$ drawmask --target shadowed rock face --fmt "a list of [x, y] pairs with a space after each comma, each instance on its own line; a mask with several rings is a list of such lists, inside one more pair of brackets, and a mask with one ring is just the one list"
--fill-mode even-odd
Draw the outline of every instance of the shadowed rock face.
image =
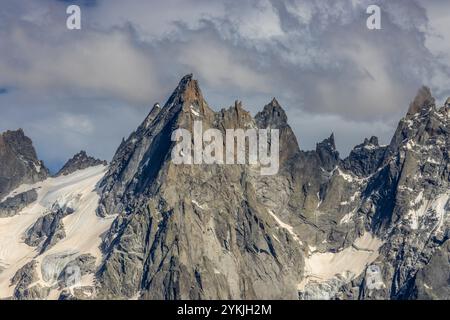
[[385, 153], [387, 149], [387, 146], [380, 146], [378, 142], [378, 138], [373, 136], [369, 139], [365, 139], [363, 143], [357, 146], [352, 150], [350, 154], [344, 161], [343, 165], [345, 169], [353, 171], [356, 174], [361, 177], [366, 177], [376, 172], [384, 158]]
[[85, 151], [80, 151], [78, 154], [74, 155], [74, 157], [68, 160], [68, 161], [63, 167], [55, 176], [68, 175], [79, 170], [82, 170], [91, 167], [101, 165], [107, 166], [107, 161], [99, 160], [87, 155]]
[[35, 150], [30, 139], [24, 135], [24, 131], [20, 129], [16, 131], [7, 131], [1, 134], [0, 135], [0, 201], [11, 191], [20, 185], [26, 183], [34, 183], [43, 180], [48, 177], [49, 171], [40, 160], [38, 160]]
[[332, 135], [328, 138], [321, 142], [316, 145], [316, 152], [319, 157], [321, 165], [325, 170], [330, 171], [334, 169], [339, 162], [339, 154], [337, 150], [335, 145], [334, 134], [330, 134]]

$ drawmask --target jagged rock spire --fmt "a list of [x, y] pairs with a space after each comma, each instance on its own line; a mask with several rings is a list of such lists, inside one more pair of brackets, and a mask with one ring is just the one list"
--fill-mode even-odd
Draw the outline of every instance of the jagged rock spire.
[[323, 168], [328, 171], [333, 170], [339, 162], [339, 153], [336, 149], [335, 142], [334, 133], [332, 133], [329, 138], [326, 139], [316, 145], [316, 152], [320, 159]]
[[7, 131], [0, 134], [0, 199], [11, 190], [24, 183], [32, 183], [43, 180], [48, 177], [49, 171], [38, 158], [31, 139], [27, 137], [22, 129], [19, 129], [15, 131]]
[[276, 128], [277, 127], [281, 127], [287, 125], [287, 117], [285, 112], [281, 106], [274, 97], [266, 106], [264, 106], [263, 110], [256, 115], [255, 119], [258, 124], [259, 128], [265, 128], [269, 126]]
[[321, 142], [316, 145], [316, 150], [319, 149], [326, 149], [332, 151], [336, 151], [334, 133], [331, 133], [330, 137], [325, 139]]
[[288, 124], [287, 116], [284, 110], [276, 99], [274, 97], [268, 104], [264, 106], [263, 110], [256, 114], [255, 118], [258, 128], [263, 129], [269, 128], [274, 129], [280, 129], [280, 146], [282, 151], [280, 154], [280, 163], [283, 167], [288, 160], [296, 157], [300, 151], [297, 139], [291, 128]]
[[171, 96], [167, 101], [166, 106], [172, 106], [177, 103], [190, 104], [196, 103], [200, 106], [205, 103], [202, 93], [197, 80], [193, 79], [193, 74], [188, 74], [181, 79], [177, 87], [174, 91]]
[[435, 100], [431, 93], [431, 91], [428, 87], [424, 86], [423, 85], [418, 91], [413, 101], [410, 105], [407, 113], [407, 117], [412, 116], [418, 113], [423, 109], [425, 108], [429, 108], [435, 105]]
[[450, 108], [450, 97], [448, 98], [447, 99], [444, 105], [446, 108]]
[[366, 138], [365, 139], [363, 145], [368, 145], [379, 146], [379, 144], [378, 137], [374, 136], [373, 135], [370, 139]]

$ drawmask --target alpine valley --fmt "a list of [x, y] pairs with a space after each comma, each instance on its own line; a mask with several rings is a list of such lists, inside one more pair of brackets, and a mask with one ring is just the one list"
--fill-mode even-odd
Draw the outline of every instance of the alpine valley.
[[[214, 111], [203, 98], [198, 82], [188, 75], [183, 78], [163, 107], [156, 103], [140, 126], [122, 141], [110, 163], [93, 158], [82, 152], [74, 156], [56, 175], [52, 175], [38, 157], [31, 141], [22, 130], [4, 132], [0, 136], [0, 299], [329, 299], [346, 300], [369, 299], [450, 299], [450, 100], [443, 106], [437, 106], [428, 88], [422, 87], [401, 120], [389, 145], [380, 145], [376, 137], [365, 139], [343, 160], [336, 149], [333, 135], [318, 144], [314, 151], [302, 151], [280, 104], [274, 99], [253, 117], [237, 101], [231, 108]], [[279, 172], [275, 175], [260, 175], [260, 164], [226, 165], [215, 164], [177, 165], [170, 160], [175, 143], [170, 139], [173, 131], [181, 127], [192, 132], [194, 121], [202, 121], [203, 129], [215, 128], [225, 134], [226, 129], [278, 129], [280, 141]]]

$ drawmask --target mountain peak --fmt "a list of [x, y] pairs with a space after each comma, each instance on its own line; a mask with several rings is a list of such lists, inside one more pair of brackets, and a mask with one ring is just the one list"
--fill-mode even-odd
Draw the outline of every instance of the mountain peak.
[[281, 108], [280, 104], [279, 103], [275, 97], [274, 96], [270, 103], [271, 106]]
[[197, 80], [193, 79], [193, 74], [188, 74], [183, 77], [180, 81], [177, 87], [168, 101], [169, 105], [178, 97], [183, 103], [189, 104], [196, 103], [199, 105], [204, 103], [204, 99], [199, 85]]
[[48, 175], [48, 170], [38, 158], [31, 139], [25, 135], [23, 129], [19, 129], [14, 131], [9, 130], [0, 134], [0, 162], [1, 166], [0, 171], [0, 198], [7, 193], [21, 184], [26, 183], [33, 183], [45, 179]]
[[181, 79], [178, 85], [162, 109], [169, 109], [164, 112], [165, 116], [171, 117], [177, 114], [178, 110], [183, 110], [184, 114], [192, 113], [195, 116], [209, 117], [214, 112], [209, 107], [203, 96], [197, 79], [193, 79], [193, 74], [188, 74]]
[[368, 145], [379, 146], [379, 142], [378, 137], [374, 136], [373, 135], [370, 139], [366, 138], [365, 139], [363, 145], [367, 146]]
[[316, 144], [316, 152], [320, 159], [322, 166], [325, 170], [330, 171], [335, 168], [339, 161], [339, 153], [336, 149], [335, 142], [334, 133], [332, 133], [329, 138], [325, 139], [321, 142]]
[[333, 131], [329, 137], [325, 139], [321, 142], [317, 144], [317, 148], [325, 147], [330, 150], [336, 150], [335, 141], [334, 133]]
[[76, 154], [70, 159], [67, 162], [63, 167], [55, 176], [68, 175], [76, 171], [84, 169], [95, 166], [102, 165], [106, 166], [108, 161], [99, 160], [87, 155], [86, 151], [82, 150]]
[[435, 105], [435, 100], [431, 93], [431, 89], [425, 86], [422, 86], [418, 91], [413, 101], [410, 105], [407, 114], [407, 116], [412, 116], [416, 114], [421, 112], [424, 108], [429, 108]]
[[280, 105], [276, 99], [277, 98], [273, 98], [268, 104], [264, 106], [263, 110], [256, 115], [255, 119], [258, 124], [259, 128], [274, 127], [281, 127], [287, 125], [287, 116], [284, 110]]

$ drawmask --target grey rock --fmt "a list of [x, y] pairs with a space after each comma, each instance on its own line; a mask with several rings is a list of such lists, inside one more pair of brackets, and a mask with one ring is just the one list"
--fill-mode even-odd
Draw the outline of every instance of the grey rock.
[[439, 247], [433, 255], [429, 263], [422, 269], [416, 275], [415, 287], [413, 291], [413, 298], [424, 300], [450, 300], [450, 240], [447, 240], [443, 245]]
[[[348, 283], [345, 277], [309, 285], [299, 296], [303, 299], [404, 299], [412, 297], [416, 272], [425, 266], [438, 246], [428, 235], [440, 236], [435, 224], [442, 213], [431, 210], [420, 219], [417, 231], [410, 231], [408, 213], [412, 208], [411, 203], [421, 191], [426, 199], [432, 200], [448, 190], [448, 120], [433, 106], [434, 102], [423, 89], [414, 101], [406, 118], [402, 120], [389, 146], [379, 146], [377, 137], [367, 139], [353, 150], [347, 159], [341, 160], [335, 146], [334, 135], [318, 144], [315, 151], [301, 151], [279, 103], [274, 99], [253, 119], [238, 100], [234, 106], [216, 113], [209, 108], [192, 76], [186, 76], [163, 108], [153, 109], [142, 125], [121, 144], [101, 185], [100, 215], [119, 214], [102, 243], [106, 258], [98, 274], [100, 296], [105, 297], [133, 297], [139, 294], [142, 299], [292, 298], [293, 286], [302, 275], [304, 243], [315, 246], [319, 252], [337, 252], [351, 245], [356, 238], [368, 230], [385, 241], [377, 261], [361, 275], [357, 275]], [[277, 176], [261, 177], [246, 166], [175, 166], [170, 163], [170, 133], [176, 128], [192, 129], [192, 121], [202, 119], [204, 127], [219, 128], [280, 128], [281, 171]], [[297, 239], [283, 229], [272, 218], [273, 213], [284, 223], [291, 225]], [[408, 151], [408, 143], [416, 145], [427, 145], [420, 157]], [[417, 175], [421, 177], [420, 183], [411, 178]], [[342, 220], [350, 212], [355, 212], [349, 219]]]
[[[170, 134], [177, 127], [191, 129], [194, 119], [201, 118], [205, 127], [223, 128], [244, 128], [257, 125], [250, 114], [237, 101], [234, 106], [216, 113], [211, 110], [203, 98], [197, 82], [189, 75], [182, 79], [178, 87], [153, 120], [150, 115], [138, 129], [120, 146], [102, 183], [101, 214], [120, 214], [104, 241], [106, 259], [98, 274], [100, 297], [133, 297], [139, 294], [142, 299], [208, 299], [297, 298], [296, 284], [301, 278], [303, 259], [300, 248], [292, 245], [295, 241], [287, 231], [278, 229], [276, 223], [267, 210], [258, 200], [253, 184], [255, 177], [248, 166], [175, 166], [170, 161], [170, 151], [173, 145], [170, 141]], [[198, 112], [198, 116], [191, 112], [191, 106]]]
[[50, 288], [45, 288], [38, 284], [30, 286], [39, 279], [36, 270], [37, 262], [34, 260], [25, 265], [17, 271], [11, 280], [11, 285], [15, 285], [13, 299], [22, 300], [32, 300], [43, 299], [47, 297], [50, 291]]
[[337, 150], [335, 145], [334, 134], [330, 134], [332, 135], [328, 138], [321, 142], [316, 145], [316, 152], [320, 160], [321, 165], [325, 170], [330, 171], [334, 169], [339, 162], [339, 154]]
[[24, 241], [27, 245], [40, 248], [40, 255], [66, 236], [62, 220], [66, 216], [74, 212], [72, 208], [66, 207], [61, 208], [56, 202], [52, 207], [49, 213], [39, 218], [26, 232]]
[[95, 293], [95, 288], [91, 286], [85, 286], [81, 287], [77, 287], [73, 289], [73, 292], [67, 289], [63, 290], [60, 295], [58, 299], [59, 300], [87, 300], [92, 299]]
[[413, 116], [418, 113], [431, 107], [434, 107], [435, 101], [431, 93], [431, 91], [428, 87], [424, 86], [418, 91], [418, 92], [415, 98], [411, 104], [408, 110], [407, 117], [409, 117]]
[[385, 153], [387, 149], [387, 146], [380, 146], [378, 142], [378, 138], [373, 136], [369, 139], [365, 139], [365, 140], [362, 144], [358, 145], [352, 150], [350, 154], [343, 162], [343, 167], [348, 170], [361, 177], [366, 177], [376, 172], [380, 167], [384, 159]]
[[[74, 268], [80, 268], [80, 274], [96, 273], [96, 286], [62, 291], [60, 299], [114, 298], [169, 299], [330, 299], [346, 300], [367, 299], [449, 299], [449, 233], [450, 133], [448, 104], [438, 110], [429, 89], [422, 88], [401, 120], [389, 145], [380, 146], [376, 137], [367, 139], [342, 160], [337, 152], [333, 135], [318, 144], [314, 151], [301, 151], [283, 109], [275, 98], [253, 118], [238, 100], [233, 106], [214, 112], [203, 98], [197, 81], [190, 75], [184, 77], [163, 107], [156, 103], [142, 124], [121, 143], [99, 187], [100, 199], [97, 212], [99, 216], [117, 215], [110, 229], [103, 236], [101, 248], [104, 254], [101, 266], [97, 271], [94, 257], [73, 251], [44, 257], [40, 269], [45, 281], [54, 281], [64, 289], [64, 275]], [[280, 129], [280, 172], [273, 176], [261, 176], [256, 168], [248, 165], [175, 165], [170, 161], [172, 148], [171, 133], [178, 128], [192, 130], [194, 120], [202, 120], [204, 128], [229, 129], [233, 128]], [[305, 257], [313, 246], [318, 253], [336, 253], [351, 246], [355, 249], [354, 240], [368, 231], [383, 241], [376, 260], [367, 265], [362, 273], [338, 275], [322, 281], [309, 281], [299, 293], [296, 287], [304, 278]], [[61, 218], [68, 212], [53, 210], [28, 229], [26, 242], [43, 248], [50, 246], [62, 236]], [[17, 297], [23, 298], [45, 296], [47, 288], [33, 286], [24, 274], [28, 272], [33, 279], [33, 267], [18, 272], [16, 283], [23, 283]]]
[[95, 273], [96, 269], [96, 258], [90, 254], [83, 254], [68, 263], [63, 270], [63, 271], [59, 277], [60, 279], [62, 274], [66, 272], [68, 268], [78, 267], [80, 269], [81, 275], [82, 276], [87, 275], [85, 274]]
[[15, 215], [19, 213], [19, 212], [30, 204], [36, 201], [38, 197], [38, 195], [35, 189], [30, 190], [8, 198], [1, 202], [0, 203], [0, 218], [5, 217], [10, 217]]
[[24, 133], [22, 129], [15, 131], [7, 131], [0, 134], [0, 201], [11, 191], [22, 184], [29, 183], [31, 184], [43, 180], [48, 177], [49, 173], [48, 169], [45, 167], [42, 161], [38, 160], [36, 153], [31, 141]]

